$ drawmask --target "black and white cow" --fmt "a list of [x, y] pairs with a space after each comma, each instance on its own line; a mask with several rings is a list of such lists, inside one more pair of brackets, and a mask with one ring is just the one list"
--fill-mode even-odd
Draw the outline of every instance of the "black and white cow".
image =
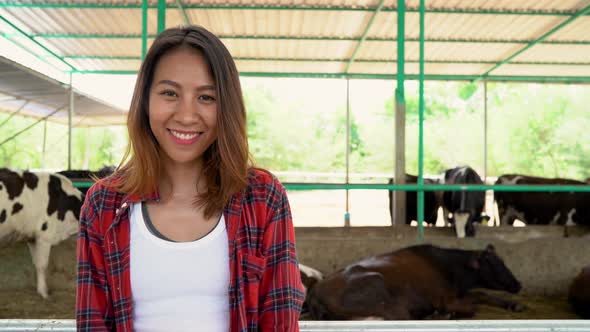
[[[590, 193], [576, 192], [514, 192], [494, 191], [495, 199], [498, 205], [498, 211], [503, 225], [512, 225], [515, 219], [519, 219], [526, 224], [557, 224], [561, 225], [584, 224], [590, 224]], [[577, 180], [558, 178], [547, 178], [537, 177], [515, 174], [507, 174], [499, 176], [495, 184], [500, 185], [516, 185], [520, 184], [537, 185], [586, 185], [586, 183]]]
[[[435, 196], [439, 193], [432, 191], [424, 191], [424, 221], [430, 225], [436, 225], [438, 209], [440, 205], [440, 199]], [[417, 191], [406, 191], [406, 224], [410, 225], [412, 221], [418, 219], [417, 214]], [[388, 195], [390, 216], [393, 221], [394, 211], [394, 190], [389, 190]], [[418, 179], [415, 175], [406, 174], [405, 179], [405, 184], [417, 184]], [[424, 185], [434, 184], [438, 184], [438, 179], [424, 178]], [[388, 184], [394, 184], [394, 179], [390, 177]]]
[[[457, 237], [462, 238], [466, 236], [475, 236], [475, 230], [474, 223], [482, 221], [486, 217], [481, 215], [485, 204], [485, 191], [445, 191], [443, 194], [443, 206], [445, 211], [444, 216], [447, 217], [450, 211], [453, 217], [450, 221], [454, 224]], [[466, 184], [479, 185], [484, 183], [475, 170], [468, 166], [461, 166], [445, 171], [444, 175], [441, 181], [444, 184]]]
[[48, 290], [46, 280], [46, 275], [51, 247], [77, 233], [79, 216], [82, 203], [82, 193], [73, 186], [72, 182], [62, 175], [49, 173], [34, 173], [26, 171], [18, 171], [0, 167], [0, 243], [5, 243], [23, 240], [27, 241], [36, 271], [37, 281], [37, 292], [44, 298], [48, 298]]

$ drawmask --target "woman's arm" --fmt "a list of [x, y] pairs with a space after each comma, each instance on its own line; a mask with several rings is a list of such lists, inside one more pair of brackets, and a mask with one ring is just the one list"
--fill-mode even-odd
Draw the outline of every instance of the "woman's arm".
[[111, 306], [108, 302], [108, 286], [106, 278], [103, 249], [102, 243], [103, 239], [102, 235], [96, 230], [99, 215], [95, 207], [93, 200], [96, 195], [92, 195], [96, 191], [95, 186], [88, 191], [80, 216], [80, 227], [77, 242], [77, 285], [76, 308], [76, 317], [77, 331], [105, 331], [114, 330], [113, 318]]
[[266, 268], [262, 277], [260, 291], [260, 301], [259, 331], [299, 331], [298, 321], [302, 304], [305, 298], [305, 292], [302, 285], [295, 247], [295, 236], [290, 209], [285, 189], [277, 179], [273, 177], [275, 189], [268, 192], [274, 197], [270, 197], [271, 209], [268, 217], [263, 239], [263, 254], [266, 258]]

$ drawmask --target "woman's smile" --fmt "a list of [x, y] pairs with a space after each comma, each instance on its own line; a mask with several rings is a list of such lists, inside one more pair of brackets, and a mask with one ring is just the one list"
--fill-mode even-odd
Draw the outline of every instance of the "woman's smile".
[[192, 131], [183, 131], [171, 129], [168, 129], [168, 132], [172, 135], [170, 135], [175, 143], [183, 145], [189, 145], [194, 143], [197, 142], [202, 134], [202, 132]]

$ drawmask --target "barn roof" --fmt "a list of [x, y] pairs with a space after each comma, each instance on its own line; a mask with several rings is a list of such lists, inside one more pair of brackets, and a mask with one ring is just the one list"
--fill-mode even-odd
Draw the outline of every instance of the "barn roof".
[[[167, 0], [165, 16], [167, 27], [190, 23], [204, 26], [219, 36], [235, 58], [239, 70], [243, 76], [279, 77], [321, 77], [394, 78], [397, 70], [397, 0]], [[469, 80], [590, 83], [590, 0], [431, 0], [426, 3], [425, 26], [425, 72], [427, 80]], [[36, 56], [62, 71], [76, 73], [133, 74], [139, 69], [142, 51], [142, 0], [137, 0], [1, 0], [0, 5], [0, 34], [15, 45], [31, 50]], [[405, 78], [417, 78], [419, 67], [419, 0], [406, 0], [405, 5]], [[147, 48], [151, 43], [158, 29], [158, 0], [149, 0], [147, 12]]]
[[[47, 117], [52, 121], [66, 124], [68, 120], [68, 114], [70, 99], [70, 91], [69, 86], [39, 73], [10, 60], [0, 56], [0, 111], [27, 116], [42, 118]], [[122, 110], [74, 90], [74, 112], [73, 123], [77, 126], [88, 126], [118, 124], [126, 113]]]

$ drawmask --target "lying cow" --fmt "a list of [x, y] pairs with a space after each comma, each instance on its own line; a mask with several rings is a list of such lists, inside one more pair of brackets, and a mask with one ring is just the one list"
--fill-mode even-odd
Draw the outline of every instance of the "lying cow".
[[[303, 264], [299, 264], [300, 273], [301, 279], [305, 289], [306, 293], [306, 298], [310, 291], [315, 285], [318, 282], [323, 279], [323, 274], [317, 270]], [[303, 304], [301, 312], [306, 313], [308, 312], [307, 299]]]
[[312, 318], [318, 320], [356, 320], [363, 319], [412, 320], [436, 317], [455, 318], [475, 316], [475, 303], [486, 303], [516, 311], [523, 310], [523, 306], [515, 302], [504, 300], [481, 292], [473, 292], [473, 288], [485, 288], [516, 293], [521, 289], [520, 283], [497, 255], [493, 246], [489, 244], [484, 251], [471, 251], [455, 249], [445, 249], [429, 245], [419, 245], [364, 259], [326, 277], [311, 289], [308, 299], [309, 310]]
[[[424, 221], [431, 225], [436, 224], [438, 207], [440, 206], [435, 192], [431, 191], [424, 191]], [[410, 225], [412, 221], [418, 219], [417, 212], [417, 191], [406, 191], [406, 224]], [[394, 190], [389, 190], [389, 206], [390, 216], [393, 221], [394, 213]], [[405, 184], [415, 184], [419, 181], [415, 175], [406, 174], [405, 179]], [[437, 179], [424, 178], [424, 185], [439, 183]], [[388, 184], [394, 184], [394, 179], [392, 178], [388, 180]]]
[[580, 273], [573, 281], [569, 289], [568, 299], [575, 312], [581, 317], [585, 319], [590, 319], [590, 265], [583, 269]]
[[82, 195], [67, 178], [59, 174], [23, 172], [12, 170], [5, 168], [0, 168], [0, 242], [4, 243], [21, 240], [26, 240], [31, 254], [37, 277], [37, 292], [44, 298], [48, 298], [48, 290], [46, 282], [46, 276], [51, 246], [56, 244], [77, 233], [79, 216], [82, 203]]
[[[495, 191], [494, 194], [502, 224], [511, 226], [516, 218], [527, 224], [557, 224], [561, 225], [586, 224], [590, 223], [590, 193], [576, 192], [513, 192]], [[500, 185], [514, 185], [518, 184], [539, 185], [587, 185], [583, 182], [569, 179], [555, 178], [553, 179], [514, 174], [508, 174], [499, 176], [495, 184]]]
[[[475, 230], [474, 223], [480, 222], [487, 217], [482, 215], [485, 203], [485, 191], [445, 191], [443, 194], [443, 201], [444, 213], [445, 219], [451, 212], [452, 216], [450, 222], [454, 224], [457, 237], [462, 238], [466, 236], [475, 236]], [[445, 171], [443, 178], [442, 183], [451, 185], [462, 184], [481, 185], [483, 182], [475, 170], [467, 166], [458, 167]]]

